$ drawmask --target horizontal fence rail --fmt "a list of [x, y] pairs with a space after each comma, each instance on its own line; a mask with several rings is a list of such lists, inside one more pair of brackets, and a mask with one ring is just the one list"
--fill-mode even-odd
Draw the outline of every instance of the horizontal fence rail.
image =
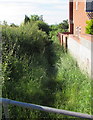
[[5, 117], [8, 118], [9, 118], [8, 107], [9, 104], [22, 107], [32, 109], [36, 109], [42, 111], [54, 113], [66, 115], [76, 117], [89, 119], [93, 119], [93, 115], [90, 115], [76, 112], [69, 111], [65, 110], [57, 109], [49, 107], [37, 105], [28, 103], [21, 102], [8, 99], [4, 98], [0, 98], [0, 105], [3, 105], [4, 109]]

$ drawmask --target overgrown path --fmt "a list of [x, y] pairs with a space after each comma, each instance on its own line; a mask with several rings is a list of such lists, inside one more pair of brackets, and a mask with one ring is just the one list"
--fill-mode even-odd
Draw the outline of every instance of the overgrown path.
[[[48, 106], [50, 107], [54, 107], [59, 109], [63, 109], [73, 111], [84, 113], [91, 114], [91, 86], [90, 84], [91, 82], [89, 78], [83, 74], [81, 72], [77, 65], [75, 59], [74, 61], [70, 54], [65, 52], [65, 51], [57, 42], [52, 40], [53, 36], [50, 41], [48, 36], [45, 32], [38, 28], [37, 24], [34, 22], [17, 27], [3, 26], [2, 36], [3, 38], [3, 62], [3, 97], [18, 101]], [[60, 115], [32, 110], [24, 109], [12, 106], [9, 107], [10, 115], [11, 117], [17, 119], [15, 120], [20, 120], [23, 118], [27, 120], [32, 119], [30, 120], [38, 119], [36, 120], [41, 120], [46, 118], [50, 120], [54, 118], [56, 119], [60, 119], [64, 117], [64, 116]], [[65, 116], [65, 118], [69, 117]]]

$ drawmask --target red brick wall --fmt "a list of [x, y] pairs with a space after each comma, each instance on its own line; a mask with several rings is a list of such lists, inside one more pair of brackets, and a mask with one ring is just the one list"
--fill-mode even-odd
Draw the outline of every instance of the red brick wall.
[[[78, 6], [76, 11], [76, 2], [73, 2], [73, 15], [74, 29], [74, 34], [77, 34], [76, 29], [76, 27], [81, 27], [81, 32], [79, 33], [84, 34], [85, 34], [86, 21], [90, 19], [87, 17], [85, 6], [86, 8], [86, 6], [85, 2], [78, 2]], [[80, 29], [79, 28], [79, 30], [80, 30]]]

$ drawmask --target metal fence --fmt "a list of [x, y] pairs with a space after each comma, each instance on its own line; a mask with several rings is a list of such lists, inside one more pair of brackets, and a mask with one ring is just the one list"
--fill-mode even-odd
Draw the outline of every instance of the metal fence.
[[66, 115], [80, 118], [93, 119], [93, 115], [90, 115], [76, 112], [69, 111], [65, 110], [57, 109], [49, 107], [37, 105], [28, 103], [21, 102], [8, 99], [4, 98], [0, 98], [0, 105], [2, 106], [3, 104], [5, 117], [6, 119], [9, 118], [8, 106], [9, 104], [22, 107], [30, 109], [36, 109], [42, 111], [54, 113]]

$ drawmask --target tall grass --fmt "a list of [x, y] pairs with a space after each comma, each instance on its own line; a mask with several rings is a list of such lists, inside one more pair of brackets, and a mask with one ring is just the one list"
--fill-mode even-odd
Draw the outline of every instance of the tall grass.
[[59, 97], [59, 100], [58, 101], [61, 101], [61, 105], [60, 102], [58, 102], [58, 104], [59, 108], [63, 108], [64, 109], [78, 112], [91, 114], [91, 81], [87, 76], [82, 73], [77, 65], [77, 62], [73, 59], [69, 53], [68, 53], [66, 54], [61, 55], [59, 62], [57, 64], [58, 69], [57, 80], [60, 81], [61, 87], [60, 86], [61, 90], [58, 92], [57, 96], [57, 100]]

